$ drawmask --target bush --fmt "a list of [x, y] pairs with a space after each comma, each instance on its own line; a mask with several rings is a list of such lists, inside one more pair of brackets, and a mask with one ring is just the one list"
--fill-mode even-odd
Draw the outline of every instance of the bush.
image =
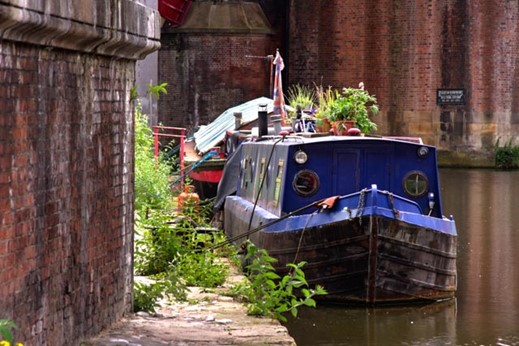
[[143, 112], [139, 103], [135, 108], [135, 208], [138, 213], [143, 214], [148, 213], [150, 209], [171, 209], [172, 193], [169, 187], [170, 166], [161, 158], [156, 162], [154, 155], [153, 148], [154, 141], [152, 131], [148, 124], [148, 117]]
[[514, 146], [511, 139], [502, 147], [499, 146], [499, 138], [496, 143], [495, 150], [495, 164], [497, 168], [504, 169], [515, 169], [519, 168], [519, 146]]

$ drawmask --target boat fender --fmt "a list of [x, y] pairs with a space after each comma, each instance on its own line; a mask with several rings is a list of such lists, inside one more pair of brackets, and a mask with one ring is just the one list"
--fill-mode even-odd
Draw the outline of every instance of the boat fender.
[[327, 198], [316, 205], [319, 207], [323, 210], [332, 208], [339, 197], [340, 196], [334, 196]]
[[359, 136], [361, 132], [360, 129], [356, 128], [351, 128], [347, 130], [347, 134], [350, 136]]

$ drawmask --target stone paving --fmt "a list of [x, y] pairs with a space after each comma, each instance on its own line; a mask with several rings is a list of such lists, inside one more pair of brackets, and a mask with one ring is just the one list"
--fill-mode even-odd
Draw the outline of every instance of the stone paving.
[[[251, 316], [247, 315], [245, 306], [216, 290], [208, 292], [198, 288], [191, 288], [188, 298], [188, 302], [196, 302], [195, 304], [185, 303], [163, 303], [155, 315], [139, 313], [127, 317], [99, 335], [83, 342], [83, 346], [117, 346], [121, 345], [136, 346], [193, 345], [295, 345], [295, 341], [288, 333], [287, 329], [276, 320]], [[228, 282], [234, 282], [244, 277], [233, 272], [229, 277]]]

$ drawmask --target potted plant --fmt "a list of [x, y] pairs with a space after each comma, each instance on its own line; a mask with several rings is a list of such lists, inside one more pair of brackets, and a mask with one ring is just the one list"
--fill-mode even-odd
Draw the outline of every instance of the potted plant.
[[337, 93], [336, 97], [330, 107], [329, 114], [330, 121], [334, 127], [335, 134], [340, 134], [352, 127], [357, 127], [362, 133], [367, 134], [377, 130], [377, 125], [372, 121], [370, 117], [378, 114], [379, 110], [376, 98], [364, 90], [362, 82], [358, 88], [343, 88], [341, 93]]
[[288, 111], [288, 113], [292, 121], [293, 128], [295, 128], [295, 123], [299, 121], [302, 115], [303, 111], [305, 111], [308, 113], [313, 113], [314, 109], [315, 99], [315, 93], [313, 89], [309, 87], [302, 85], [297, 84], [291, 86], [288, 88], [287, 97], [288, 105], [293, 109]]
[[321, 86], [316, 86], [316, 94], [318, 102], [317, 109], [315, 113], [317, 131], [320, 132], [329, 133], [331, 129], [331, 125], [329, 117], [331, 107], [335, 100], [338, 94], [337, 90], [333, 90], [330, 86], [326, 89]]
[[292, 117], [296, 117], [296, 111], [295, 111], [298, 107], [303, 110], [312, 110], [314, 106], [315, 98], [315, 94], [313, 90], [309, 87], [302, 85], [297, 84], [291, 86], [288, 88], [287, 97], [288, 105], [295, 109], [288, 114]]

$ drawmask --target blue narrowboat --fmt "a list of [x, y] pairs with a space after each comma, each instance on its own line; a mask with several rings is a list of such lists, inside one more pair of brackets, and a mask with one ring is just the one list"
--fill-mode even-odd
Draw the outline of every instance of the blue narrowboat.
[[216, 200], [216, 208], [223, 212], [223, 227], [227, 236], [238, 243], [248, 239], [277, 259], [276, 269], [282, 274], [288, 270], [285, 264], [307, 261], [304, 270], [310, 285], [320, 284], [329, 292], [324, 298], [334, 302], [373, 304], [386, 303], [405, 303], [442, 300], [454, 297], [457, 283], [456, 260], [457, 233], [454, 219], [443, 216], [435, 147], [413, 141], [391, 138], [360, 136], [336, 136], [310, 137], [284, 135], [263, 137], [256, 141], [242, 143], [226, 164]]

